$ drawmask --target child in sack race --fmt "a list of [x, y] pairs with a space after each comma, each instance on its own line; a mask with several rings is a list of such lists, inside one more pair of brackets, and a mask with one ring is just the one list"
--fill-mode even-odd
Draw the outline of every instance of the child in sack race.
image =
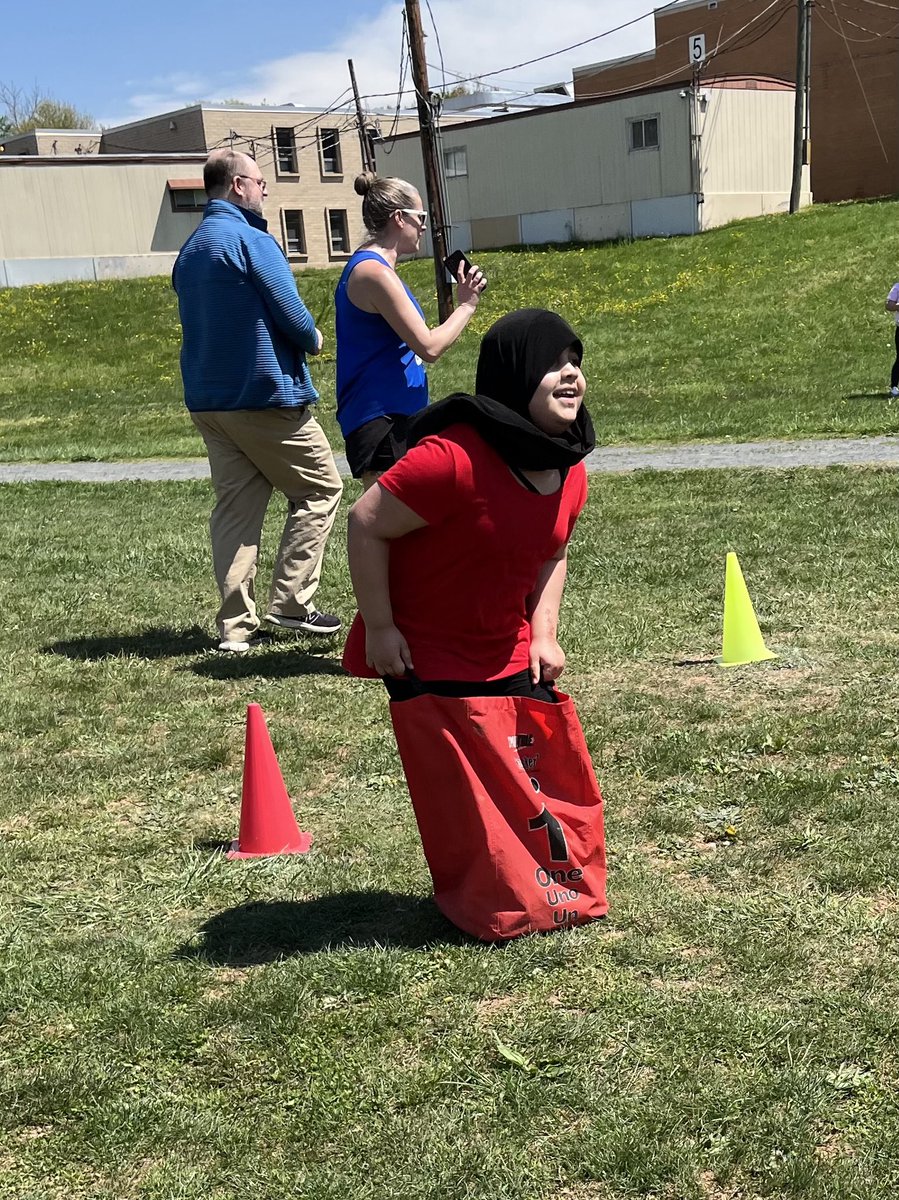
[[481, 341], [474, 395], [458, 393], [416, 415], [409, 424], [408, 452], [352, 507], [348, 538], [350, 570], [359, 608], [344, 652], [344, 665], [353, 675], [382, 678], [390, 697], [391, 716], [439, 906], [460, 927], [487, 940], [582, 922], [606, 913], [602, 802], [573, 702], [554, 687], [566, 663], [556, 635], [571, 535], [588, 493], [583, 460], [596, 443], [584, 399], [581, 340], [560, 316], [543, 309], [523, 309], [499, 319]]

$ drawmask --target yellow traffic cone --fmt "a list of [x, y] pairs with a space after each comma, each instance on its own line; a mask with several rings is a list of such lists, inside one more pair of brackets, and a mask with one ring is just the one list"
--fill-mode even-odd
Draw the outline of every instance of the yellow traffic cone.
[[766, 646], [760, 630], [736, 554], [728, 551], [726, 558], [722, 656], [718, 661], [721, 666], [742, 665], [777, 657]]

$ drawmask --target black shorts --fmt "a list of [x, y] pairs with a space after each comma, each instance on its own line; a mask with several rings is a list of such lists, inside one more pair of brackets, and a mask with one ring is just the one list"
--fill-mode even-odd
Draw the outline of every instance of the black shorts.
[[532, 684], [529, 668], [512, 675], [485, 682], [436, 680], [425, 681], [409, 675], [402, 678], [386, 676], [381, 677], [392, 702], [400, 702], [428, 694], [456, 698], [468, 697], [519, 696], [554, 703], [559, 701], [552, 682]]
[[389, 414], [371, 420], [350, 433], [345, 440], [345, 453], [352, 477], [359, 479], [365, 473], [387, 471], [406, 451], [406, 432], [409, 416], [400, 414]]

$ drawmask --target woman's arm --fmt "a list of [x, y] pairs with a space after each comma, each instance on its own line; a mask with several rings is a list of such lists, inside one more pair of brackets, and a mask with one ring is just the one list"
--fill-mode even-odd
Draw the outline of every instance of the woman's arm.
[[413, 668], [411, 653], [404, 637], [394, 623], [389, 588], [389, 545], [391, 541], [426, 525], [424, 520], [379, 484], [368, 490], [350, 511], [348, 523], [348, 558], [351, 578], [359, 609], [366, 628], [366, 662], [379, 674], [400, 677]]
[[527, 611], [531, 627], [530, 658], [531, 681], [535, 683], [555, 681], [562, 674], [565, 664], [565, 655], [557, 640], [558, 618], [567, 570], [567, 545], [563, 545], [554, 557], [546, 561], [540, 569], [534, 590], [528, 598]]
[[384, 318], [396, 334], [425, 362], [434, 363], [461, 334], [475, 312], [486, 281], [478, 267], [472, 267], [468, 275], [459, 281], [458, 290], [459, 305], [444, 323], [431, 330], [416, 309], [397, 274], [390, 267], [367, 259], [356, 266], [351, 275], [348, 286], [348, 294], [352, 303], [366, 311], [376, 312]]

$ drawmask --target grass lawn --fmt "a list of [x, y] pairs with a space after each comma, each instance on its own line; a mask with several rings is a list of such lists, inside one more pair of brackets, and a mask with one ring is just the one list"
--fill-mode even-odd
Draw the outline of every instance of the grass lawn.
[[[429, 371], [433, 398], [472, 387], [479, 335], [502, 313], [528, 304], [554, 308], [570, 320], [585, 340], [590, 403], [596, 414], [600, 441], [614, 443], [892, 433], [899, 429], [899, 411], [886, 395], [895, 329], [882, 306], [899, 270], [898, 202], [820, 206], [799, 214], [743, 221], [698, 237], [478, 255], [491, 280], [484, 301], [461, 341]], [[135, 458], [202, 454], [202, 445], [183, 409], [178, 364], [180, 336], [175, 299], [167, 279], [0, 290], [0, 458], [7, 461]], [[338, 271], [307, 271], [300, 276], [301, 291], [314, 314], [322, 316], [328, 349], [312, 368], [322, 396], [321, 417], [337, 449], [342, 445], [334, 420], [333, 291]], [[429, 260], [405, 264], [402, 273], [435, 321], [433, 269]]]
[[[214, 607], [205, 528], [210, 496], [206, 484], [18, 485], [4, 487], [0, 546], [6, 615], [1, 631], [4, 786], [0, 795], [0, 993], [5, 1017], [0, 1078], [0, 1196], [5, 1200], [220, 1200], [243, 1196], [270, 1200], [614, 1200], [651, 1196], [674, 1200], [894, 1200], [899, 1182], [899, 850], [899, 593], [899, 509], [894, 472], [674, 473], [595, 478], [573, 552], [563, 620], [568, 673], [607, 799], [611, 916], [597, 925], [491, 948], [459, 936], [436, 912], [379, 686], [341, 676], [337, 651], [290, 640], [237, 661], [206, 652]], [[309, 856], [231, 863], [215, 847], [236, 834], [245, 705], [261, 702], [301, 824], [316, 836]], [[723, 671], [703, 662], [718, 650], [725, 550], [737, 550], [775, 661]], [[335, 533], [320, 599], [324, 608], [352, 611], [340, 530]], [[664, 262], [704, 244], [700, 239], [655, 247]], [[637, 323], [658, 354], [656, 316], [644, 310]], [[176, 448], [161, 417], [148, 443]], [[577, 263], [579, 252], [507, 260]], [[649, 411], [642, 371], [629, 394]], [[601, 256], [648, 255], [649, 247], [620, 247]], [[809, 390], [820, 421], [832, 402]], [[860, 320], [855, 299], [836, 318]], [[721, 234], [736, 247], [749, 227]]]

